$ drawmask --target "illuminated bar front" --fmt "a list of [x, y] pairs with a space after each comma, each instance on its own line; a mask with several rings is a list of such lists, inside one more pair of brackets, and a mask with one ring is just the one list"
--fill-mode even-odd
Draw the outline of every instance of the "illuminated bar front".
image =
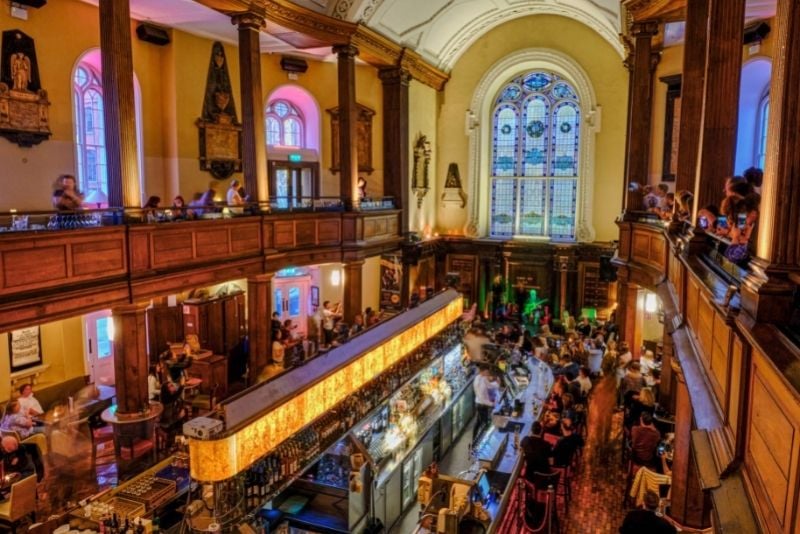
[[[276, 402], [261, 402], [262, 412], [240, 424], [231, 422], [236, 419], [234, 410], [230, 409], [230, 417], [226, 416], [226, 422], [230, 428], [220, 436], [207, 440], [189, 439], [191, 477], [206, 482], [216, 482], [228, 479], [243, 471], [287, 439], [330, 410], [349, 395], [357, 391], [459, 318], [462, 312], [462, 301], [457, 292], [450, 290], [366, 333], [363, 338], [344, 345], [319, 358], [318, 368], [324, 372], [317, 374], [311, 364], [291, 371], [297, 377], [287, 377], [286, 382], [296, 381], [297, 389]], [[253, 397], [258, 398], [258, 390], [232, 401], [253, 409]], [[307, 384], [302, 383], [310, 374], [314, 378]], [[274, 384], [264, 384], [263, 392]]]

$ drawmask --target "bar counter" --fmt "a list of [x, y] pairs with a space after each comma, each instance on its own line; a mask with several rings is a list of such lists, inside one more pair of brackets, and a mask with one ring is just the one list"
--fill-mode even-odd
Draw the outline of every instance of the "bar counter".
[[[477, 506], [473, 501], [480, 500], [486, 515], [482, 521], [488, 534], [496, 533], [500, 527], [514, 488], [513, 482], [519, 476], [525, 460], [518, 448], [517, 440], [529, 435], [532, 425], [542, 417], [544, 401], [550, 393], [554, 380], [550, 367], [536, 358], [531, 358], [523, 364], [529, 378], [514, 378], [517, 373], [513, 367], [509, 367], [505, 374], [507, 388], [503, 395], [508, 395], [512, 406], [515, 400], [520, 401], [523, 408], [519, 414], [501, 415], [496, 411], [488, 428], [473, 449], [468, 446], [455, 446], [452, 452], [443, 458], [438, 477], [421, 479], [418, 498], [423, 515], [438, 515], [439, 508], [451, 508], [452, 504], [440, 498], [443, 491], [450, 496], [452, 485], [460, 485], [468, 489], [470, 495], [476, 489], [483, 494], [478, 499], [468, 498], [468, 510], [456, 514], [459, 521], [472, 514]], [[416, 534], [426, 532], [421, 526], [415, 510], [408, 513], [399, 530], [392, 532], [412, 532]], [[466, 433], [462, 441], [470, 438]], [[435, 500], [438, 492], [440, 496], [439, 501]]]

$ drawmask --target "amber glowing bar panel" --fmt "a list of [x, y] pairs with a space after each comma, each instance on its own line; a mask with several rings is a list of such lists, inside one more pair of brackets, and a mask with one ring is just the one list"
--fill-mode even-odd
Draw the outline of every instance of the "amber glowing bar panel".
[[[426, 317], [413, 317], [424, 310], [422, 306], [390, 320], [400, 319], [402, 315], [410, 314], [414, 322], [402, 321], [396, 322], [402, 329], [387, 339], [381, 340], [332, 371], [327, 373], [297, 394], [270, 408], [248, 423], [216, 439], [208, 440], [189, 439], [190, 467], [192, 479], [209, 482], [225, 480], [244, 470], [307, 425], [331, 409], [346, 397], [399, 361], [460, 317], [462, 313], [462, 300], [455, 291], [449, 291], [432, 299], [450, 299], [443, 306]], [[314, 372], [308, 365], [286, 373], [287, 379], [290, 373]], [[358, 349], [357, 339], [336, 349], [348, 349], [351, 342]]]

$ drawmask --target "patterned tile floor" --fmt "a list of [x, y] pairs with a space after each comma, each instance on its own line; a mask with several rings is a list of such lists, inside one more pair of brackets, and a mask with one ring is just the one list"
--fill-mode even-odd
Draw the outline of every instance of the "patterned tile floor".
[[[611, 422], [611, 431], [607, 447], [597, 446], [597, 432], [591, 425], [592, 421], [590, 415], [590, 424], [587, 434], [587, 444], [584, 450], [583, 467], [581, 471], [576, 477], [573, 487], [572, 499], [564, 525], [566, 534], [616, 534], [628, 510], [624, 506], [625, 473], [621, 460], [621, 451], [622, 413], [614, 413]], [[590, 404], [590, 413], [593, 408]]]

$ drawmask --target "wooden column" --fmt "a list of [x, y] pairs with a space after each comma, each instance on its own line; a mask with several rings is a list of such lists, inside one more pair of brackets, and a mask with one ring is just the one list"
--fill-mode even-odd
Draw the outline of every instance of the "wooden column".
[[789, 273], [799, 269], [800, 261], [800, 168], [800, 52], [800, 5], [794, 0], [778, 0], [774, 32], [775, 37], [773, 69], [770, 90], [770, 105], [766, 165], [760, 210], [759, 231], [757, 247], [758, 259], [751, 264], [757, 269], [742, 288], [743, 307], [750, 315], [760, 321], [784, 323], [791, 317], [792, 293], [796, 285], [788, 277]]
[[267, 273], [248, 278], [248, 287], [247, 291], [249, 351], [248, 360], [248, 384], [254, 384], [259, 374], [271, 359], [271, 317], [273, 305], [272, 300], [272, 288], [271, 283], [274, 273]]
[[356, 85], [356, 69], [355, 58], [358, 54], [358, 48], [352, 45], [333, 46], [333, 51], [337, 54], [338, 64], [338, 93], [339, 115], [339, 140], [340, 194], [346, 202], [356, 209], [359, 203], [358, 182], [357, 120]]
[[702, 118], [703, 98], [705, 83], [705, 69], [706, 47], [708, 36], [708, 22], [709, 0], [688, 0], [687, 7], [686, 33], [683, 63], [683, 73], [681, 83], [681, 109], [679, 130], [677, 172], [675, 187], [677, 192], [683, 190], [695, 191], [695, 185]]
[[636, 331], [637, 313], [636, 309], [638, 289], [636, 285], [620, 279], [618, 283], [617, 306], [617, 320], [619, 328], [619, 337], [618, 341], [626, 341], [632, 353], [637, 353], [637, 348], [635, 343], [636, 337]]
[[102, 77], [103, 90], [106, 162], [108, 185], [108, 201], [110, 206], [127, 206], [138, 207], [142, 204], [138, 164], [136, 119], [129, 0], [100, 0], [99, 4]]
[[354, 260], [344, 263], [344, 285], [343, 289], [344, 301], [344, 321], [349, 324], [353, 323], [355, 315], [362, 312], [362, 270], [365, 260]]
[[742, 55], [745, 0], [709, 0], [709, 27], [705, 77], [704, 99], [700, 151], [696, 186], [695, 205], [701, 208], [709, 204], [719, 205], [723, 197], [723, 189], [726, 178], [735, 174], [735, 157], [737, 140], [738, 116]]
[[626, 194], [625, 211], [630, 212], [642, 210], [642, 192], [632, 192], [628, 189], [631, 183], [646, 184], [649, 179], [649, 160], [654, 68], [656, 63], [652, 49], [652, 38], [658, 33], [658, 21], [645, 21], [633, 23], [631, 34], [634, 38], [633, 69], [631, 74], [628, 134], [625, 188]]
[[407, 70], [397, 67], [380, 70], [379, 75], [382, 81], [383, 91], [384, 132], [383, 137], [384, 169], [384, 194], [394, 197], [397, 209], [402, 209], [401, 218], [401, 235], [409, 231], [409, 216], [410, 206], [408, 202], [410, 186], [409, 177], [409, 90], [411, 75]]
[[267, 202], [269, 198], [266, 145], [264, 121], [260, 44], [259, 39], [260, 31], [265, 25], [264, 17], [256, 14], [246, 13], [234, 16], [232, 21], [238, 27], [239, 47], [240, 83], [242, 106], [242, 160], [245, 188], [253, 201]]
[[676, 395], [674, 454], [672, 468], [672, 483], [670, 516], [678, 522], [684, 525], [697, 528], [707, 527], [707, 522], [709, 509], [707, 496], [702, 490], [692, 450], [691, 435], [693, 424], [693, 412], [688, 390], [684, 379], [681, 373], [676, 373], [677, 382]]
[[117, 414], [121, 415], [139, 413], [149, 401], [148, 390], [148, 380], [149, 362], [147, 352], [146, 309], [149, 303], [144, 302], [120, 306], [112, 310], [112, 317], [115, 333], [114, 348], [115, 383], [117, 403]]

